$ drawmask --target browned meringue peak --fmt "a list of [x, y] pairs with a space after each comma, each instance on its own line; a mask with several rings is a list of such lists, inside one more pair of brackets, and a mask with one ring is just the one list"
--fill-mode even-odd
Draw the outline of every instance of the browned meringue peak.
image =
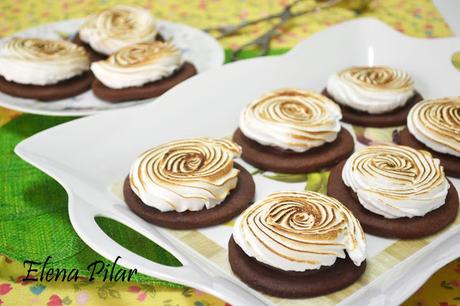
[[408, 116], [408, 127], [410, 132], [420, 141], [432, 149], [439, 152], [454, 155], [460, 157], [460, 97], [448, 97], [439, 99], [427, 100], [417, 104], [412, 108]]
[[357, 266], [365, 259], [365, 240], [363, 231], [358, 221], [346, 207], [335, 199], [315, 192], [284, 191], [275, 193], [257, 202], [248, 208], [237, 220], [233, 234], [235, 240], [249, 256], [254, 256], [257, 260], [284, 270], [302, 271], [332, 265], [338, 257], [345, 258], [345, 249]]
[[156, 61], [159, 59], [167, 57], [181, 57], [181, 51], [170, 43], [166, 42], [152, 41], [154, 42], [150, 42], [140, 43], [130, 46], [123, 48], [117, 52], [111, 55], [106, 61], [110, 64], [114, 66], [127, 67], [136, 67], [145, 65]]
[[84, 48], [65, 40], [52, 40], [32, 38], [13, 38], [4, 45], [4, 53], [8, 53], [9, 55], [24, 59], [29, 59], [36, 60], [34, 59], [53, 60], [58, 59], [87, 58], [88, 56]]
[[385, 91], [389, 90], [394, 91], [405, 91], [413, 89], [413, 81], [409, 74], [398, 69], [386, 66], [363, 67], [351, 67], [343, 70], [338, 73], [338, 77], [345, 79], [356, 86], [370, 90], [380, 91]]

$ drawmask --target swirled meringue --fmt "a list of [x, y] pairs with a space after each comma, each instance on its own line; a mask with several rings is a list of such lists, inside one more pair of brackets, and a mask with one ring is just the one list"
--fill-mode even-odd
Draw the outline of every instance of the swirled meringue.
[[233, 168], [233, 159], [241, 155], [241, 148], [236, 144], [228, 140], [220, 139], [196, 138], [170, 142], [156, 147], [147, 151], [137, 158], [131, 168], [129, 176], [131, 189], [146, 205], [151, 206], [163, 212], [170, 211], [182, 212], [187, 210], [192, 211], [197, 211], [205, 208], [210, 209], [221, 203], [237, 184], [239, 170]]
[[138, 87], [150, 82], [153, 82], [172, 75], [176, 70], [182, 66], [183, 62], [181, 51], [170, 43], [160, 42], [149, 42], [141, 43], [126, 47], [112, 54], [108, 59], [92, 63], [91, 68], [97, 79], [101, 81], [105, 86], [116, 89], [130, 87]]
[[423, 216], [429, 212], [436, 209], [444, 204], [449, 189], [449, 185], [439, 160], [432, 157], [429, 152], [415, 149], [405, 146], [381, 145], [383, 146], [371, 146], [356, 152], [346, 161], [342, 173], [343, 182], [356, 193], [359, 201], [367, 210], [391, 219], [405, 217], [411, 217]]
[[4, 44], [0, 49], [0, 74], [7, 80], [22, 84], [45, 85], [54, 84], [81, 74], [85, 71], [89, 70], [89, 58], [84, 49], [70, 42], [62, 40], [49, 40], [25, 38], [13, 38]]
[[353, 67], [345, 69], [329, 77], [327, 84], [327, 92], [339, 103], [354, 109], [372, 114], [379, 114], [391, 111], [406, 104], [409, 99], [414, 95], [413, 81], [409, 74], [405, 72], [395, 68], [384, 66], [378, 66], [376, 67]]
[[141, 42], [153, 41], [157, 33], [155, 18], [146, 10], [140, 7], [125, 5], [116, 5], [111, 8], [92, 14], [87, 17], [85, 23], [80, 27], [79, 36], [81, 40], [89, 44], [91, 48], [101, 53], [108, 55], [119, 50], [124, 47]]
[[298, 152], [304, 152], [310, 149], [335, 140], [341, 128], [339, 121], [342, 117], [340, 109], [336, 104], [324, 96], [313, 92], [295, 89], [283, 89], [271, 92], [249, 104], [240, 115], [239, 126], [243, 134], [247, 137], [263, 145], [268, 145], [291, 150]]
[[316, 192], [308, 192], [285, 191], [275, 193], [253, 204], [240, 215], [236, 221], [233, 232], [233, 237], [236, 242], [248, 256], [253, 257], [258, 261], [279, 269], [289, 271], [301, 271], [318, 269], [322, 266], [330, 266], [334, 264], [337, 258], [346, 258], [346, 252], [355, 265], [359, 266], [366, 259], [366, 243], [363, 231], [359, 222], [345, 206], [335, 199]]
[[435, 151], [460, 157], [460, 97], [450, 97], [441, 99], [429, 100], [418, 103], [410, 110], [407, 120], [407, 126], [411, 134], [419, 141], [423, 143], [428, 147]]

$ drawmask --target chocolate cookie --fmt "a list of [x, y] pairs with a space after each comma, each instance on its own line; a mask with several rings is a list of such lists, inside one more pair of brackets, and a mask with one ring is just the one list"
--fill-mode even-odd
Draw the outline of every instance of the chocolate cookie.
[[95, 95], [101, 99], [110, 102], [121, 102], [135, 100], [145, 99], [159, 96], [171, 88], [198, 73], [194, 65], [186, 61], [174, 74], [166, 78], [153, 82], [148, 83], [140, 87], [130, 87], [118, 89], [109, 88], [97, 79], [95, 79], [92, 85], [92, 89]]
[[353, 153], [354, 149], [354, 142], [352, 136], [346, 129], [342, 128], [334, 142], [325, 144], [319, 147], [314, 148], [303, 153], [298, 153], [293, 151], [280, 149], [270, 146], [264, 146], [251, 139], [247, 138], [238, 128], [233, 135], [233, 140], [242, 147], [242, 158], [250, 164], [260, 169], [284, 173], [303, 173], [310, 172], [333, 166]]
[[441, 163], [444, 168], [446, 175], [454, 177], [460, 178], [460, 157], [455, 156], [448, 154], [437, 152], [428, 147], [424, 144], [416, 139], [409, 131], [406, 127], [398, 133], [394, 135], [394, 141], [400, 145], [404, 145], [420, 150], [424, 150], [428, 151], [436, 158], [440, 159]]
[[238, 177], [238, 182], [236, 187], [230, 193], [222, 203], [210, 209], [205, 209], [197, 211], [174, 212], [176, 211], [163, 212], [153, 207], [145, 205], [137, 195], [132, 190], [129, 182], [129, 178], [126, 178], [123, 188], [124, 199], [131, 210], [145, 220], [153, 224], [174, 229], [192, 229], [206, 227], [224, 223], [230, 220], [239, 214], [252, 203], [255, 191], [255, 185], [251, 174], [241, 166], [235, 163], [234, 167], [240, 170]]
[[50, 85], [37, 85], [23, 84], [7, 81], [4, 77], [0, 76], [0, 91], [12, 96], [23, 98], [34, 99], [44, 101], [50, 101], [63, 99], [73, 97], [82, 93], [89, 89], [94, 78], [92, 73], [88, 71], [78, 76]]
[[[72, 40], [72, 42], [82, 47], [86, 50], [90, 57], [90, 62], [98, 61], [106, 59], [109, 56], [104, 54], [96, 51], [91, 48], [90, 45], [80, 39], [79, 34], [78, 32]], [[155, 38], [155, 40], [164, 42], [164, 39], [159, 32]]]
[[334, 265], [327, 267], [322, 267], [317, 270], [311, 270], [303, 272], [290, 271], [286, 271], [274, 268], [259, 262], [256, 259], [245, 254], [243, 250], [237, 245], [232, 236], [229, 241], [229, 259], [230, 265], [234, 273], [245, 283], [256, 290], [263, 292], [269, 295], [286, 298], [302, 298], [311, 297], [328, 294], [342, 289], [352, 284], [359, 279], [366, 269], [366, 262], [364, 261], [360, 266], [356, 266], [349, 258], [343, 259], [338, 258]]
[[337, 199], [351, 210], [353, 214], [360, 222], [365, 232], [367, 233], [390, 238], [413, 239], [419, 238], [436, 233], [454, 221], [457, 216], [459, 201], [457, 192], [454, 186], [450, 182], [450, 187], [447, 195], [445, 204], [421, 217], [389, 219], [365, 209], [359, 202], [356, 193], [344, 184], [342, 177], [342, 171], [345, 161], [343, 161], [331, 170], [328, 185], [328, 195]]
[[413, 96], [409, 99], [405, 105], [389, 112], [381, 114], [370, 114], [366, 112], [355, 110], [347, 106], [345, 106], [334, 100], [334, 98], [324, 88], [322, 94], [326, 96], [337, 103], [340, 107], [343, 115], [342, 121], [353, 124], [361, 126], [374, 127], [389, 127], [405, 125], [406, 124], [407, 116], [410, 110], [414, 104], [423, 100], [423, 98], [416, 90]]

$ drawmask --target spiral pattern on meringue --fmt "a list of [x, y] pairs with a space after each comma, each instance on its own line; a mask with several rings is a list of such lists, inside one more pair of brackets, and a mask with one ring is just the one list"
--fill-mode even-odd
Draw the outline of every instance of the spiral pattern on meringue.
[[436, 209], [444, 204], [449, 189], [449, 185], [439, 160], [432, 157], [429, 152], [415, 149], [406, 146], [386, 145], [368, 147], [354, 153], [346, 162], [343, 169], [342, 176], [344, 183], [356, 193], [359, 201], [367, 210], [388, 218], [414, 217], [423, 216], [429, 212]]
[[153, 41], [157, 33], [155, 18], [146, 10], [140, 7], [125, 5], [116, 5], [114, 7], [89, 15], [80, 29], [79, 35], [82, 40], [90, 45], [92, 49], [104, 54], [108, 55], [119, 50], [124, 47], [141, 42]]
[[156, 147], [144, 153], [136, 159], [131, 169], [129, 177], [131, 188], [142, 201], [146, 205], [154, 207], [163, 212], [168, 211], [182, 212], [187, 210], [196, 211], [206, 208], [208, 209], [220, 204], [237, 184], [239, 170], [233, 168], [233, 159], [241, 155], [241, 148], [236, 144], [228, 140], [203, 138], [195, 138], [170, 142]]
[[89, 70], [89, 57], [83, 48], [67, 41], [61, 40], [50, 40], [26, 38], [14, 38], [3, 44], [0, 50], [0, 74], [7, 80], [22, 84], [45, 85], [54, 84], [62, 80], [68, 79]]
[[357, 110], [375, 114], [388, 112], [406, 104], [409, 99], [414, 95], [413, 80], [409, 74], [401, 70], [386, 66], [378, 66], [374, 67], [351, 67], [343, 70], [333, 75], [328, 79], [327, 88], [328, 93], [338, 102]]
[[145, 42], [126, 47], [114, 53], [106, 60], [95, 62], [91, 65], [91, 69], [95, 75], [102, 83], [108, 87], [116, 89], [130, 87], [136, 87], [168, 77], [181, 67], [184, 61], [180, 50], [170, 43], [160, 42]]
[[340, 124], [341, 114], [340, 108], [333, 102], [324, 96], [313, 92], [295, 89], [283, 89], [271, 92], [261, 98], [250, 103], [242, 112], [240, 118], [239, 126], [242, 132], [245, 136], [254, 140], [263, 145], [268, 145], [298, 152], [304, 152], [310, 149], [335, 140], [341, 128]]
[[334, 264], [337, 258], [346, 258], [345, 250], [353, 262], [358, 266], [366, 259], [366, 243], [363, 231], [359, 222], [345, 206], [335, 199], [319, 193], [307, 191], [307, 192], [285, 191], [274, 193], [250, 206], [236, 221], [233, 232], [233, 237], [235, 241], [249, 257], [253, 257], [258, 261], [279, 269], [289, 271], [301, 271], [318, 269], [322, 266], [330, 266]]
[[428, 147], [435, 151], [460, 157], [460, 97], [449, 97], [447, 98], [429, 100], [418, 103], [410, 110], [407, 120], [407, 126], [411, 134], [418, 140], [423, 143]]

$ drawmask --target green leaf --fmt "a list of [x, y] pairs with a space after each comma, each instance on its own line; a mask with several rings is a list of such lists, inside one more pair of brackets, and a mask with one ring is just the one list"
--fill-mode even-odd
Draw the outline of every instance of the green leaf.
[[293, 174], [279, 173], [275, 173], [273, 174], [263, 174], [263, 176], [269, 179], [289, 183], [294, 183], [305, 182], [307, 178], [307, 174]]
[[327, 186], [330, 173], [329, 171], [325, 171], [321, 172], [315, 172], [307, 174], [307, 182], [304, 190], [318, 192], [324, 194], [328, 193], [327, 192]]

